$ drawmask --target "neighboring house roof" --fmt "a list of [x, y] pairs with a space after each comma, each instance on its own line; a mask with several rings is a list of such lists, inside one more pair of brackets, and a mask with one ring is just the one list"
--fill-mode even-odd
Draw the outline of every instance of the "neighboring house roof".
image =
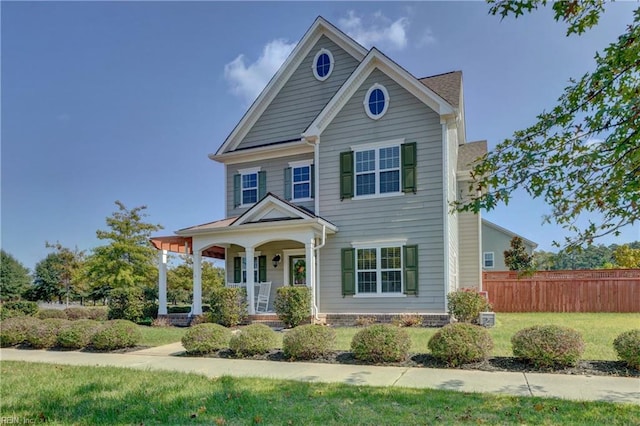
[[530, 245], [535, 249], [538, 245], [537, 243], [526, 238], [509, 230], [498, 225], [485, 219], [482, 219], [482, 225], [490, 227], [510, 237], [511, 238], [516, 237], [520, 237], [526, 245]]
[[471, 142], [458, 146], [457, 170], [462, 171], [471, 170], [473, 166], [473, 163], [488, 152], [487, 149], [487, 140]]
[[419, 79], [421, 83], [428, 87], [444, 99], [455, 108], [459, 108], [462, 85], [462, 71], [453, 71], [445, 73], [426, 77]]

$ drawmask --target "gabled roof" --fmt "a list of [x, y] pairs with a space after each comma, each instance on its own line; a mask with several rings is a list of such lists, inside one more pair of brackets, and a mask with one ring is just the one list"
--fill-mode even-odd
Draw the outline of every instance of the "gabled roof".
[[511, 238], [516, 237], [520, 237], [524, 243], [531, 246], [535, 249], [538, 245], [537, 243], [530, 240], [522, 236], [511, 231], [496, 224], [485, 219], [482, 219], [482, 225], [487, 226], [493, 229], [510, 237]]
[[189, 227], [181, 229], [175, 232], [178, 234], [185, 233], [189, 231], [198, 231], [209, 230], [227, 227], [233, 223], [238, 217], [231, 217], [224, 219], [215, 221]]
[[234, 129], [214, 155], [219, 155], [229, 151], [233, 151], [264, 112], [319, 39], [323, 34], [359, 61], [363, 59], [367, 53], [366, 49], [322, 17], [318, 17], [313, 24], [293, 50], [287, 59], [254, 102]]
[[455, 108], [460, 107], [460, 100], [462, 85], [462, 71], [453, 71], [419, 79], [420, 82], [428, 87], [444, 99]]
[[459, 145], [458, 149], [457, 168], [458, 171], [464, 171], [471, 170], [475, 162], [481, 157], [487, 153], [487, 140], [471, 142], [465, 144]]
[[302, 136], [309, 138], [320, 135], [327, 125], [331, 122], [373, 70], [378, 69], [389, 76], [397, 83], [410, 92], [440, 115], [451, 115], [455, 113], [455, 109], [452, 105], [426, 85], [421, 83], [407, 71], [377, 49], [373, 47], [343, 85], [305, 131]]

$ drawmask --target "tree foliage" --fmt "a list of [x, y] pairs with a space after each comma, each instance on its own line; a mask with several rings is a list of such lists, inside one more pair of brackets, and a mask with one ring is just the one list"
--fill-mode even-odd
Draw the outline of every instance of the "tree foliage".
[[[516, 188], [524, 188], [533, 198], [541, 198], [551, 206], [551, 212], [545, 219], [556, 223], [568, 230], [571, 235], [565, 238], [564, 244], [569, 250], [591, 242], [595, 239], [612, 233], [617, 235], [624, 226], [634, 224], [640, 216], [640, 140], [637, 130], [640, 126], [640, 8], [634, 11], [633, 22], [627, 27], [627, 31], [595, 57], [595, 69], [570, 82], [552, 109], [541, 113], [534, 124], [523, 130], [519, 130], [480, 160], [471, 172], [475, 181], [469, 189], [473, 196], [456, 204], [457, 210], [478, 212], [483, 209], [491, 210], [501, 203], [507, 204]], [[567, 35], [580, 34], [597, 24], [599, 16], [604, 10], [603, 2], [595, 0], [554, 2], [555, 19], [565, 21], [568, 26]], [[490, 1], [492, 14], [504, 17], [512, 15], [518, 16], [548, 4], [543, 0]], [[591, 218], [584, 222], [586, 215]]]
[[54, 250], [46, 258], [37, 263], [35, 270], [33, 286], [29, 290], [27, 294], [28, 298], [32, 300], [42, 300], [49, 301], [56, 298], [61, 302], [63, 297], [68, 298], [84, 297], [86, 290], [81, 273], [84, 260], [84, 252], [77, 249], [72, 249], [62, 246], [59, 242], [53, 243], [46, 242], [44, 246]]
[[[634, 264], [633, 261], [640, 252], [640, 240], [623, 245], [612, 244], [608, 246], [602, 244], [596, 245], [590, 245], [579, 251], [575, 251], [561, 250], [557, 253], [542, 251], [536, 251], [533, 253], [534, 261], [534, 268], [537, 270], [566, 270], [616, 268], [632, 268]], [[618, 257], [620, 261], [617, 260], [615, 253], [619, 253]]]
[[525, 271], [531, 269], [533, 265], [533, 257], [527, 252], [523, 239], [515, 235], [510, 242], [510, 249], [504, 251], [504, 261], [506, 266], [512, 271]]
[[0, 250], [0, 300], [4, 301], [16, 299], [20, 298], [24, 291], [29, 287], [31, 280], [28, 269], [24, 266], [10, 254], [3, 250]]
[[612, 266], [620, 268], [640, 268], [640, 248], [633, 248], [628, 245], [621, 245], [616, 248], [613, 252], [613, 258], [614, 262]]
[[146, 212], [146, 206], [141, 206], [128, 209], [121, 201], [115, 201], [118, 208], [111, 216], [106, 218], [107, 230], [99, 230], [95, 233], [100, 240], [104, 240], [109, 243], [95, 248], [91, 256], [87, 259], [85, 273], [92, 289], [93, 297], [100, 295], [104, 297], [111, 289], [155, 286], [157, 271], [154, 260], [156, 252], [148, 240], [152, 233], [161, 229], [160, 225], [145, 222]]
[[[182, 263], [170, 269], [167, 273], [167, 297], [170, 302], [177, 303], [191, 303], [193, 294], [193, 259], [189, 256], [180, 256]], [[203, 300], [210, 300], [214, 289], [223, 286], [224, 282], [224, 270], [205, 260], [201, 262], [202, 268], [202, 274], [201, 276]]]

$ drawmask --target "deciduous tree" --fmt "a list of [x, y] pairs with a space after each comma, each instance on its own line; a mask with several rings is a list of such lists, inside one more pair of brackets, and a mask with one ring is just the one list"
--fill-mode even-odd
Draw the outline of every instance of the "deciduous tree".
[[24, 266], [10, 254], [3, 250], [0, 250], [0, 300], [4, 301], [16, 299], [20, 298], [24, 291], [28, 289], [31, 282], [28, 269]]
[[[557, 105], [541, 113], [534, 124], [523, 130], [515, 131], [512, 137], [502, 142], [478, 162], [472, 172], [475, 182], [470, 189], [474, 196], [455, 205], [458, 210], [476, 212], [493, 209], [500, 203], [508, 204], [516, 188], [524, 188], [533, 198], [542, 198], [552, 209], [546, 220], [555, 222], [570, 232], [563, 243], [566, 248], [573, 249], [608, 234], [618, 234], [622, 227], [636, 223], [640, 217], [640, 139], [638, 131], [640, 127], [640, 7], [634, 11], [632, 21], [623, 34], [600, 53], [595, 53], [595, 69], [570, 82], [558, 100]], [[567, 35], [580, 34], [598, 23], [598, 19], [604, 11], [604, 2], [598, 0], [572, 1], [552, 2], [556, 20], [563, 21], [568, 25]], [[492, 14], [503, 16], [518, 16], [548, 4], [546, 0], [500, 1], [490, 0]], [[589, 219], [582, 223], [586, 215]]]

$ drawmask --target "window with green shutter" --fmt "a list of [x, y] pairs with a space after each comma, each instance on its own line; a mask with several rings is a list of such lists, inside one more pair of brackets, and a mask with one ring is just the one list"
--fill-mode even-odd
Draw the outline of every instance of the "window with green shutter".
[[342, 277], [342, 296], [355, 295], [355, 249], [351, 248], [343, 248], [341, 251]]
[[347, 151], [340, 154], [340, 192], [341, 200], [353, 197], [354, 184], [353, 179], [353, 161], [354, 156], [352, 151]]
[[418, 295], [418, 245], [410, 245], [404, 247], [404, 293], [410, 295]]
[[415, 193], [417, 189], [416, 174], [416, 165], [417, 161], [416, 156], [416, 142], [412, 142], [403, 144], [401, 153], [402, 161], [402, 192], [411, 192]]

